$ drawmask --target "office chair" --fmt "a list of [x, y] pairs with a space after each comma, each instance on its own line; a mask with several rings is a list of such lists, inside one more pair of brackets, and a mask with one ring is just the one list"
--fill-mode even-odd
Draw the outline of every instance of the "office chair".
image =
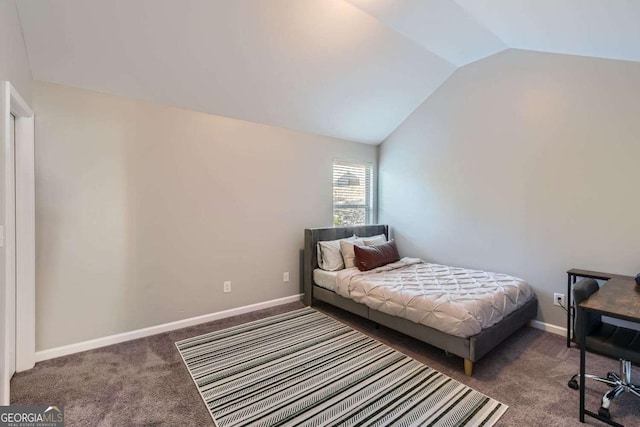
[[[620, 373], [608, 372], [606, 377], [602, 377], [585, 373], [585, 378], [607, 384], [613, 388], [603, 395], [601, 406], [598, 413], [602, 417], [611, 418], [609, 408], [612, 399], [624, 392], [630, 392], [640, 398], [640, 387], [631, 383], [631, 362], [640, 363], [640, 332], [630, 329], [601, 322], [601, 315], [589, 312], [580, 313], [576, 308], [577, 315], [574, 325], [574, 336], [577, 340], [580, 335], [582, 324], [582, 315], [586, 315], [585, 346], [591, 351], [614, 358], [620, 358]], [[594, 293], [598, 291], [599, 287], [598, 283], [592, 279], [583, 279], [574, 285], [574, 297], [575, 307]], [[580, 374], [576, 374], [568, 381], [568, 386], [573, 389], [579, 389], [578, 379]]]

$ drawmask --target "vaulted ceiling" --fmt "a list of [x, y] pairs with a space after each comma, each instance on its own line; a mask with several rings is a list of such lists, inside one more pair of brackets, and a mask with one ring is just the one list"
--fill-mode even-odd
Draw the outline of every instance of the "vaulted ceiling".
[[380, 143], [458, 68], [508, 48], [515, 48], [636, 61], [640, 59], [640, 0], [209, 0], [41, 0], [17, 2], [34, 79], [136, 98], [189, 109], [367, 143]]

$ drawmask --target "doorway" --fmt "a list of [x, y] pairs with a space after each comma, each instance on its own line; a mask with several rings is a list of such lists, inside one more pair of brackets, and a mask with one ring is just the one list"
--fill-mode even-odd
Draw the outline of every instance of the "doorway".
[[9, 140], [5, 150], [7, 158], [5, 163], [6, 167], [5, 175], [6, 179], [5, 192], [5, 212], [4, 229], [0, 237], [0, 244], [4, 236], [5, 259], [6, 301], [6, 321], [5, 332], [7, 335], [5, 341], [7, 348], [6, 353], [9, 361], [6, 365], [8, 369], [7, 375], [11, 378], [16, 370], [16, 360], [15, 356], [16, 338], [16, 258], [15, 222], [16, 220], [15, 209], [15, 117], [11, 112], [9, 115]]
[[10, 401], [10, 379], [14, 373], [32, 368], [35, 363], [35, 182], [34, 159], [34, 121], [33, 114], [29, 107], [11, 84], [5, 81], [0, 83], [0, 271], [4, 270], [4, 274], [0, 274], [0, 405], [8, 405]]

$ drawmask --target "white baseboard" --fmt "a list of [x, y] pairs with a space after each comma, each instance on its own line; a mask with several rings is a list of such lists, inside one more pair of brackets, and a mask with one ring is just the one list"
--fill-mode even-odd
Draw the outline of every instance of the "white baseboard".
[[532, 320], [530, 324], [533, 328], [539, 329], [544, 331], [559, 335], [566, 336], [567, 328], [561, 327], [543, 322], [536, 320]]
[[[42, 361], [120, 343], [150, 336], [196, 325], [272, 307], [302, 300], [303, 294], [299, 294], [277, 299], [249, 305], [172, 322], [141, 329], [68, 345], [35, 352], [35, 358], [36, 362]], [[555, 334], [559, 335], [566, 336], [566, 328], [561, 327], [536, 320], [530, 322], [531, 327]]]
[[158, 334], [213, 321], [234, 316], [298, 301], [302, 299], [303, 294], [299, 294], [277, 299], [249, 305], [186, 319], [163, 324], [91, 340], [36, 352], [35, 355], [36, 362], [42, 361], [107, 346]]

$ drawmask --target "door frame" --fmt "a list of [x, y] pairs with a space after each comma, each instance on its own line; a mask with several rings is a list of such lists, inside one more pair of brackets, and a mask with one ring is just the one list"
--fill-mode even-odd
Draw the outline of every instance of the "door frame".
[[[0, 376], [0, 405], [8, 405], [10, 401], [9, 349], [7, 345], [9, 341], [7, 317], [9, 304], [15, 304], [15, 364], [17, 373], [32, 368], [35, 364], [35, 183], [34, 118], [33, 111], [9, 81], [0, 81], [0, 147], [5, 152], [4, 170], [5, 200], [3, 200], [5, 215], [13, 208], [15, 213], [15, 287], [15, 301], [8, 301], [6, 297], [12, 279], [10, 271], [6, 266], [8, 255], [5, 247], [0, 249], [4, 254], [2, 261], [5, 268], [5, 277], [0, 277], [0, 288], [5, 306], [2, 311], [6, 315], [2, 322], [3, 328], [1, 332], [3, 364]], [[12, 114], [15, 118], [15, 140], [11, 141], [9, 122]], [[8, 200], [8, 187], [15, 182], [15, 200]], [[15, 174], [15, 181], [6, 176], [12, 169]], [[7, 155], [14, 151], [14, 156]], [[13, 169], [10, 162], [15, 162]]]

